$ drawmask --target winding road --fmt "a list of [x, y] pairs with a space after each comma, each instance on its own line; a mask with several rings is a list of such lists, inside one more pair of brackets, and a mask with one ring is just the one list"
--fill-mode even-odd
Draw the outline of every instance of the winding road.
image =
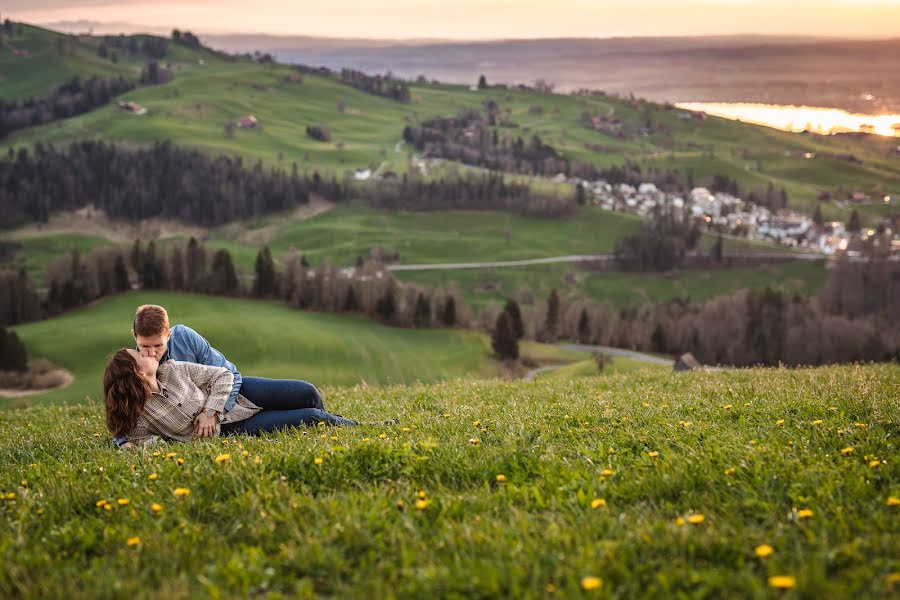
[[[559, 347], [567, 350], [588, 353], [602, 352], [607, 355], [624, 357], [652, 364], [664, 366], [671, 368], [674, 366], [674, 360], [634, 351], [612, 347], [596, 345], [578, 344], [564, 344]], [[541, 373], [558, 369], [567, 365], [551, 365], [534, 369], [528, 372], [523, 379], [526, 381], [530, 381], [536, 376]]]

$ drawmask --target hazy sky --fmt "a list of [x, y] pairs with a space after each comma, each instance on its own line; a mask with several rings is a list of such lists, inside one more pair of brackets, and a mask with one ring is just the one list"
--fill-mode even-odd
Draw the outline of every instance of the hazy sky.
[[337, 37], [482, 39], [491, 38], [582, 37], [736, 34], [740, 33], [828, 35], [855, 37], [900, 37], [900, 0], [324, 0], [7, 0], [2, 7], [3, 16], [38, 24], [66, 20], [115, 21], [155, 27], [176, 27], [201, 33], [232, 32], [256, 32]]

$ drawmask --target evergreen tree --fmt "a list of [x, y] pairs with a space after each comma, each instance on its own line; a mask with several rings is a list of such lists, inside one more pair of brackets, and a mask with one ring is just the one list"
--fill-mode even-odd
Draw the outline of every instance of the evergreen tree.
[[478, 88], [480, 89], [484, 89], [488, 87], [485, 75], [481, 74], [478, 80]]
[[524, 336], [524, 325], [519, 304], [513, 299], [509, 299], [504, 308], [504, 312], [508, 313], [510, 317], [514, 335], [516, 336], [516, 339], [522, 339]]
[[116, 257], [114, 265], [114, 284], [117, 292], [127, 291], [131, 289], [130, 281], [124, 259], [120, 252]]
[[204, 249], [193, 236], [188, 241], [186, 263], [187, 263], [185, 289], [188, 291], [198, 291], [203, 289], [206, 283], [207, 274], [206, 269], [206, 253]]
[[0, 371], [24, 371], [27, 367], [27, 351], [15, 331], [9, 331], [4, 327], [0, 327]]
[[236, 273], [230, 253], [226, 249], [221, 249], [214, 254], [212, 267], [210, 291], [214, 294], [231, 295], [235, 295], [238, 290], [238, 283]]
[[455, 327], [457, 318], [456, 313], [455, 299], [452, 295], [447, 297], [441, 319], [443, 324], [448, 327]]
[[180, 246], [176, 246], [173, 251], [171, 256], [169, 274], [169, 284], [171, 289], [181, 291], [185, 290], [185, 262], [183, 253]]
[[376, 314], [385, 322], [391, 322], [396, 311], [396, 308], [394, 296], [394, 290], [392, 286], [388, 286], [385, 290], [383, 295], [376, 301], [375, 310]]
[[414, 312], [414, 326], [418, 328], [422, 328], [430, 326], [431, 322], [431, 313], [430, 302], [425, 298], [424, 294], [420, 292], [418, 295]]
[[586, 308], [583, 308], [580, 315], [578, 323], [578, 339], [580, 343], [585, 344], [589, 343], [591, 337], [589, 316]]
[[813, 221], [815, 225], [819, 227], [823, 225], [824, 221], [821, 209], [821, 205], [817, 205], [813, 217]]
[[584, 206], [586, 203], [586, 194], [585, 189], [583, 184], [579, 183], [576, 187], [575, 192], [575, 197], [576, 203], [580, 206]]
[[347, 312], [353, 312], [357, 311], [359, 307], [357, 298], [354, 289], [353, 285], [349, 285], [347, 291], [345, 301], [343, 306], [343, 310]]
[[268, 246], [264, 246], [259, 252], [257, 256], [255, 266], [256, 278], [254, 284], [254, 295], [260, 297], [270, 297], [274, 295], [275, 291], [275, 287], [276, 275], [274, 263]]
[[519, 354], [518, 341], [513, 330], [511, 319], [509, 314], [505, 311], [500, 313], [496, 323], [492, 337], [492, 347], [496, 356], [502, 360], [513, 360], [517, 359]]
[[847, 224], [847, 232], [857, 233], [862, 229], [860, 216], [855, 208], [851, 214], [849, 220]]
[[556, 289], [553, 288], [548, 298], [545, 322], [545, 332], [549, 340], [553, 340], [556, 338], [559, 318], [560, 303]]
[[723, 237], [720, 232], [717, 237], [716, 241], [713, 247], [712, 255], [713, 259], [717, 262], [722, 262], [724, 257], [723, 248]]
[[665, 353], [667, 350], [667, 340], [664, 328], [663, 328], [661, 323], [657, 323], [651, 336], [651, 343], [654, 352], [661, 353]]

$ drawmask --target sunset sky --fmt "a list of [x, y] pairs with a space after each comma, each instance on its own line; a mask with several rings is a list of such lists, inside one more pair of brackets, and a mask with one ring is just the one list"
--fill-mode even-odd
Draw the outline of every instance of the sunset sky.
[[203, 33], [242, 32], [342, 37], [483, 39], [494, 38], [585, 37], [755, 34], [799, 34], [856, 37], [900, 37], [900, 0], [473, 0], [332, 0], [327, 2], [300, 0], [85, 0], [9, 0], [3, 4], [3, 17], [35, 23], [83, 20], [127, 23], [151, 27], [179, 27]]

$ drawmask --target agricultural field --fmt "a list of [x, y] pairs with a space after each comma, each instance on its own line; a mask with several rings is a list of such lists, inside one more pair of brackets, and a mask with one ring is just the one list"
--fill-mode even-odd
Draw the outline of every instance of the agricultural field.
[[[0, 595], [12, 597], [120, 598], [248, 597], [462, 597], [895, 598], [900, 585], [900, 465], [896, 460], [900, 369], [895, 364], [791, 370], [749, 370], [683, 374], [664, 372], [513, 383], [460, 381], [406, 386], [360, 386], [330, 390], [327, 403], [342, 414], [372, 420], [398, 417], [399, 425], [291, 430], [254, 438], [216, 439], [122, 451], [112, 447], [99, 403], [71, 395], [68, 407], [55, 402], [6, 413], [0, 423], [0, 557]], [[66, 355], [78, 356], [88, 347], [73, 334], [61, 347]]]
[[[202, 333], [212, 345], [224, 353], [245, 374], [264, 377], [305, 379], [319, 386], [424, 382], [460, 378], [493, 378], [500, 374], [487, 337], [474, 331], [446, 329], [409, 330], [384, 326], [362, 317], [296, 311], [276, 303], [159, 292], [121, 294], [55, 318], [14, 327], [32, 358], [45, 358], [73, 373], [76, 381], [67, 388], [27, 398], [28, 405], [71, 404], [102, 397], [102, 375], [106, 362], [116, 349], [134, 345], [129, 332], [135, 308], [142, 303], [159, 303], [169, 310], [173, 323], [183, 323]], [[523, 345], [522, 353], [545, 363], [570, 362], [584, 357], [552, 346], [530, 343]], [[0, 408], [21, 404], [22, 400], [0, 398]]]

